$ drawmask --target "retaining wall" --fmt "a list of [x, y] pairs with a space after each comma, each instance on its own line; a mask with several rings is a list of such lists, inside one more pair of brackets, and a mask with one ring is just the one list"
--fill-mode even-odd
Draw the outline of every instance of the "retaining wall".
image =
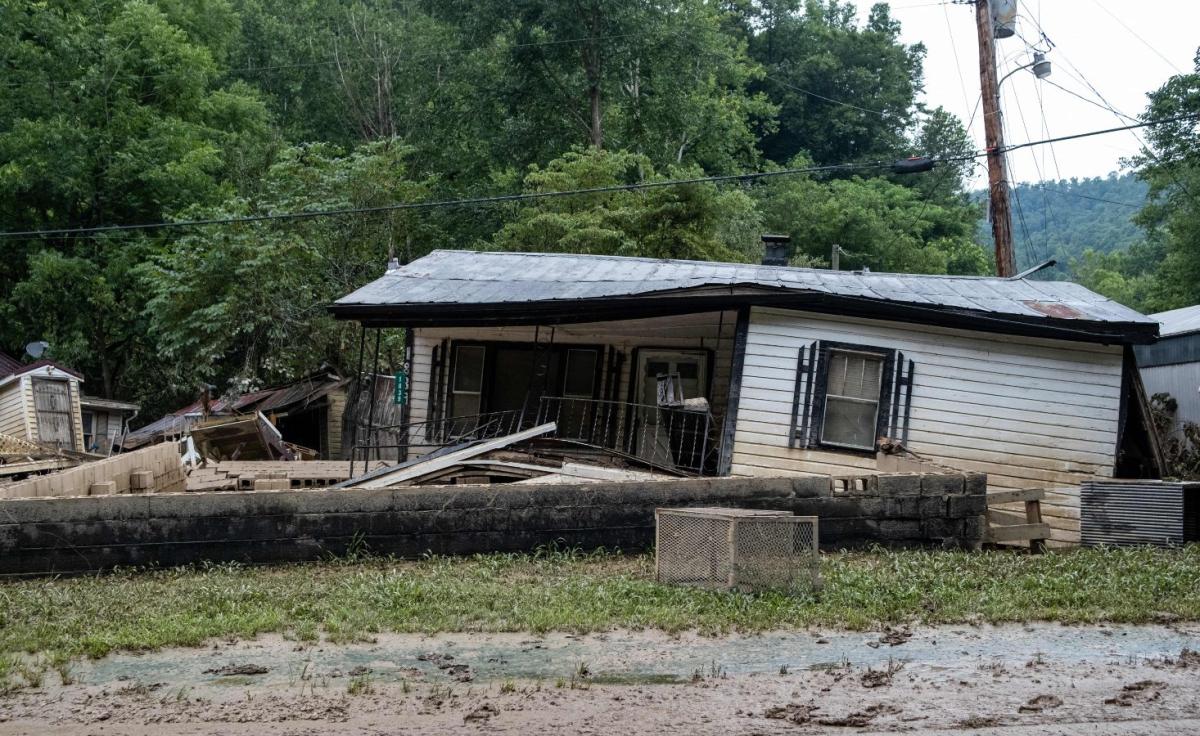
[[529, 550], [554, 542], [587, 548], [643, 549], [653, 544], [654, 508], [672, 506], [728, 506], [781, 509], [820, 517], [821, 544], [828, 549], [869, 544], [978, 546], [983, 538], [986, 478], [982, 475], [910, 474], [835, 481], [827, 477], [693, 479], [639, 483], [587, 483], [528, 486], [504, 485], [407, 488], [223, 492], [0, 500], [0, 575], [25, 575], [89, 572], [119, 566], [171, 566], [207, 560], [255, 563], [308, 560], [364, 548], [374, 553], [413, 557], [429, 552], [444, 554]]

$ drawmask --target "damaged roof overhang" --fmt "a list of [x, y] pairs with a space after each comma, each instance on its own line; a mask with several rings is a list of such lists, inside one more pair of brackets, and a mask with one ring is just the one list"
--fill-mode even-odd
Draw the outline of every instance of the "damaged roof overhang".
[[1007, 334], [1109, 344], [1146, 344], [1156, 341], [1157, 324], [1129, 322], [1103, 322], [1072, 318], [1055, 309], [1037, 310], [1049, 313], [1043, 317], [997, 314], [937, 305], [918, 304], [787, 288], [771, 289], [758, 284], [671, 290], [625, 297], [492, 303], [335, 304], [328, 307], [336, 319], [359, 321], [367, 327], [458, 327], [582, 323], [674, 315], [733, 309], [745, 306], [770, 306], [811, 312], [869, 318]]

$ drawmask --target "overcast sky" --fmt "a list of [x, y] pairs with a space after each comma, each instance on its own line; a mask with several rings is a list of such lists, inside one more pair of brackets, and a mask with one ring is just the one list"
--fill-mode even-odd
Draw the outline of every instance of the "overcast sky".
[[[1019, 0], [1018, 36], [996, 41], [1000, 75], [1032, 60], [1032, 54], [1022, 37], [1035, 44], [1044, 32], [1055, 45], [1047, 56], [1054, 68], [1048, 80], [1039, 82], [1027, 69], [1016, 72], [1000, 86], [1007, 144], [1123, 125], [1127, 122], [1100, 106], [1097, 92], [1119, 112], [1136, 117], [1146, 109], [1146, 93], [1158, 88], [1173, 74], [1191, 71], [1200, 36], [1200, 0]], [[904, 41], [924, 43], [928, 50], [925, 66], [925, 103], [931, 107], [942, 105], [966, 121], [974, 117], [970, 132], [983, 149], [982, 111], [976, 111], [979, 95], [978, 56], [973, 6], [932, 0], [893, 0], [893, 16], [902, 23]], [[1120, 158], [1136, 153], [1140, 144], [1130, 131], [1010, 152], [1010, 178], [1015, 181], [1100, 176], [1121, 168]], [[872, 3], [865, 0], [859, 5], [863, 15]], [[985, 177], [977, 175], [975, 185], [980, 185]], [[1095, 103], [1077, 99], [1071, 91]]]

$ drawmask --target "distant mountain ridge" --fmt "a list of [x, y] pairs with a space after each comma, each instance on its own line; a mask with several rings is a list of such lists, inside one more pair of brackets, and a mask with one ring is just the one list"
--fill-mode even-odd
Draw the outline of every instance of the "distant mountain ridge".
[[[1071, 262], [1089, 248], [1099, 253], [1122, 251], [1143, 238], [1143, 231], [1132, 220], [1145, 202], [1148, 186], [1132, 173], [1118, 174], [1114, 172], [1105, 177], [1022, 183], [1012, 188], [1011, 204], [1013, 213], [1014, 243], [1019, 268], [1025, 268], [1052, 258], [1058, 261], [1057, 271], [1068, 274]], [[990, 224], [984, 216], [979, 225], [979, 243], [991, 246]], [[972, 195], [980, 201], [986, 200], [986, 191], [980, 190]]]

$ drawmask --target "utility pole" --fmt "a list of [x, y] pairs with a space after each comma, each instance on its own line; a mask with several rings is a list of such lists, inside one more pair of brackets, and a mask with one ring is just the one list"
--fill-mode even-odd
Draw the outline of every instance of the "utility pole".
[[990, 0], [975, 0], [978, 37], [981, 91], [985, 130], [988, 170], [990, 207], [997, 275], [1002, 277], [1013, 276], [1016, 271], [1012, 237], [1012, 224], [1004, 152], [1003, 127], [1000, 107], [999, 88], [996, 72], [995, 41]]

